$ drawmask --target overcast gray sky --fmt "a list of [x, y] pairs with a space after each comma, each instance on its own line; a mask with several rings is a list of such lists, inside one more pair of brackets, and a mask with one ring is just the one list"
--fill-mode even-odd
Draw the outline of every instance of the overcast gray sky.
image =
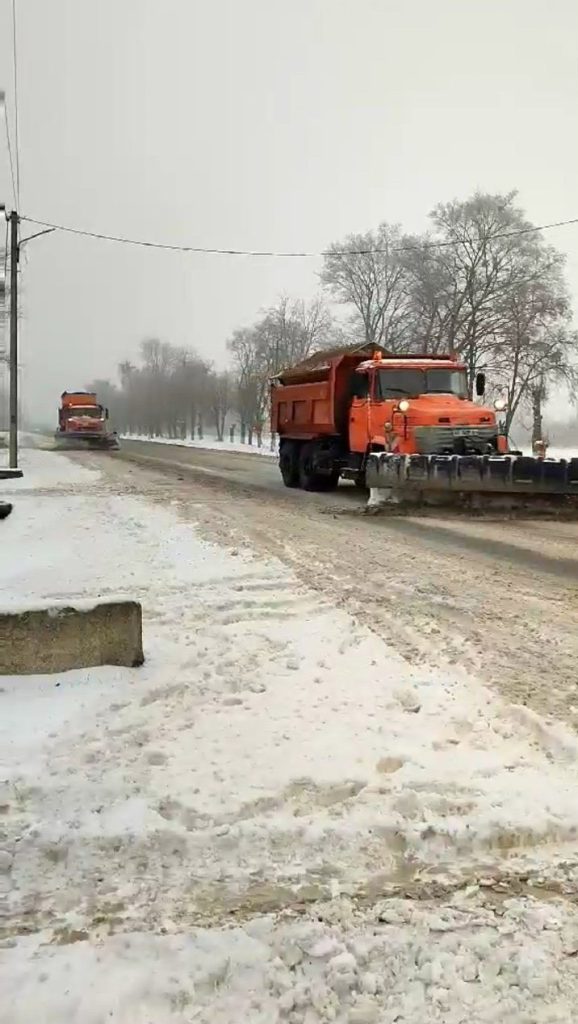
[[[499, 192], [516, 188], [529, 217], [538, 223], [578, 217], [578, 2], [572, 0], [17, 0], [20, 107], [21, 212], [30, 216], [102, 232], [176, 243], [222, 247], [318, 250], [348, 232], [369, 229], [383, 219], [400, 222], [409, 230], [422, 230], [433, 204], [481, 189]], [[254, 259], [174, 254], [52, 234], [31, 244], [23, 271], [22, 357], [26, 405], [54, 417], [60, 391], [80, 386], [95, 376], [114, 376], [118, 361], [136, 356], [139, 341], [149, 335], [192, 346], [222, 364], [227, 336], [282, 293], [308, 297], [317, 290], [320, 261]], [[12, 104], [10, 0], [0, 0], [0, 84]], [[578, 301], [578, 226], [548, 232], [548, 240], [569, 254], [568, 275]], [[4, 138], [0, 134], [0, 197], [11, 203], [8, 164]]]

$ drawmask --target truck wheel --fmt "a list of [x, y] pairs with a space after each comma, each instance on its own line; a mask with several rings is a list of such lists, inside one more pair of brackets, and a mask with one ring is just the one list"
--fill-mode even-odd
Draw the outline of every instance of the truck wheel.
[[300, 481], [299, 474], [298, 451], [296, 444], [289, 442], [284, 442], [281, 446], [279, 458], [279, 466], [284, 485], [289, 488], [295, 488], [299, 487]]
[[333, 490], [337, 485], [339, 478], [339, 472], [335, 471], [328, 475], [317, 472], [315, 468], [315, 457], [318, 447], [314, 441], [303, 445], [299, 457], [299, 486], [304, 490], [312, 492], [327, 492]]

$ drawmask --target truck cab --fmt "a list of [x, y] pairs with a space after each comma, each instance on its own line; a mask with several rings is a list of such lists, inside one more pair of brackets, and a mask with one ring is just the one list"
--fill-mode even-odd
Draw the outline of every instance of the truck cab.
[[352, 393], [349, 414], [349, 439], [351, 452], [364, 453], [369, 449], [404, 454], [484, 454], [501, 450], [503, 446], [494, 411], [469, 400], [465, 365], [451, 358], [401, 357], [380, 358], [379, 354], [374, 358], [361, 363], [352, 374]]
[[100, 432], [105, 430], [106, 420], [106, 413], [103, 407], [95, 403], [89, 404], [63, 404], [59, 410], [59, 430], [64, 431], [87, 431]]
[[65, 391], [61, 396], [61, 402], [58, 413], [58, 428], [54, 434], [58, 447], [85, 447], [109, 449], [119, 447], [117, 433], [110, 430], [108, 419], [108, 410], [99, 403], [95, 393], [82, 391], [69, 392]]

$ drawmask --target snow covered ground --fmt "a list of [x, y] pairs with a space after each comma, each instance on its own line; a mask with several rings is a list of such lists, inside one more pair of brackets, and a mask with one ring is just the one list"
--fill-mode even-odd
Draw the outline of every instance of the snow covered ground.
[[522, 707], [506, 706], [456, 665], [447, 670], [412, 667], [381, 638], [303, 587], [284, 565], [207, 544], [196, 533], [190, 510], [167, 494], [164, 508], [139, 495], [139, 470], [127, 469], [125, 488], [61, 455], [26, 451], [24, 477], [1, 488], [16, 504], [12, 516], [1, 524], [0, 606], [130, 593], [143, 603], [146, 663], [141, 669], [98, 668], [51, 677], [0, 678], [0, 888], [5, 908], [0, 947], [0, 1024], [157, 1024], [394, 1023], [571, 1021], [578, 990], [578, 913], [562, 894], [574, 885], [575, 840], [578, 833], [578, 744], [573, 732]]

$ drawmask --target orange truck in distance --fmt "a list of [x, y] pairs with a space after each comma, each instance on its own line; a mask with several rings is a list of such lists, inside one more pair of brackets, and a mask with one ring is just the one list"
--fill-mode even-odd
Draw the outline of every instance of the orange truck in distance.
[[72, 392], [64, 391], [61, 396], [61, 402], [58, 414], [58, 428], [55, 434], [56, 447], [71, 449], [115, 449], [119, 447], [118, 437], [116, 432], [110, 430], [108, 420], [108, 410], [98, 403], [96, 394], [82, 391]]
[[[285, 486], [312, 491], [328, 491], [336, 487], [340, 478], [352, 479], [358, 486], [368, 488], [377, 501], [426, 500], [435, 493], [437, 500], [466, 495], [578, 495], [578, 459], [554, 461], [524, 457], [520, 452], [512, 451], [495, 414], [506, 407], [499, 399], [492, 408], [469, 399], [465, 364], [453, 355], [405, 354], [397, 356], [367, 346], [317, 354], [273, 377], [271, 388], [272, 431], [279, 435], [279, 466]], [[481, 372], [475, 379], [475, 393], [481, 399], [485, 390], [485, 376]]]

